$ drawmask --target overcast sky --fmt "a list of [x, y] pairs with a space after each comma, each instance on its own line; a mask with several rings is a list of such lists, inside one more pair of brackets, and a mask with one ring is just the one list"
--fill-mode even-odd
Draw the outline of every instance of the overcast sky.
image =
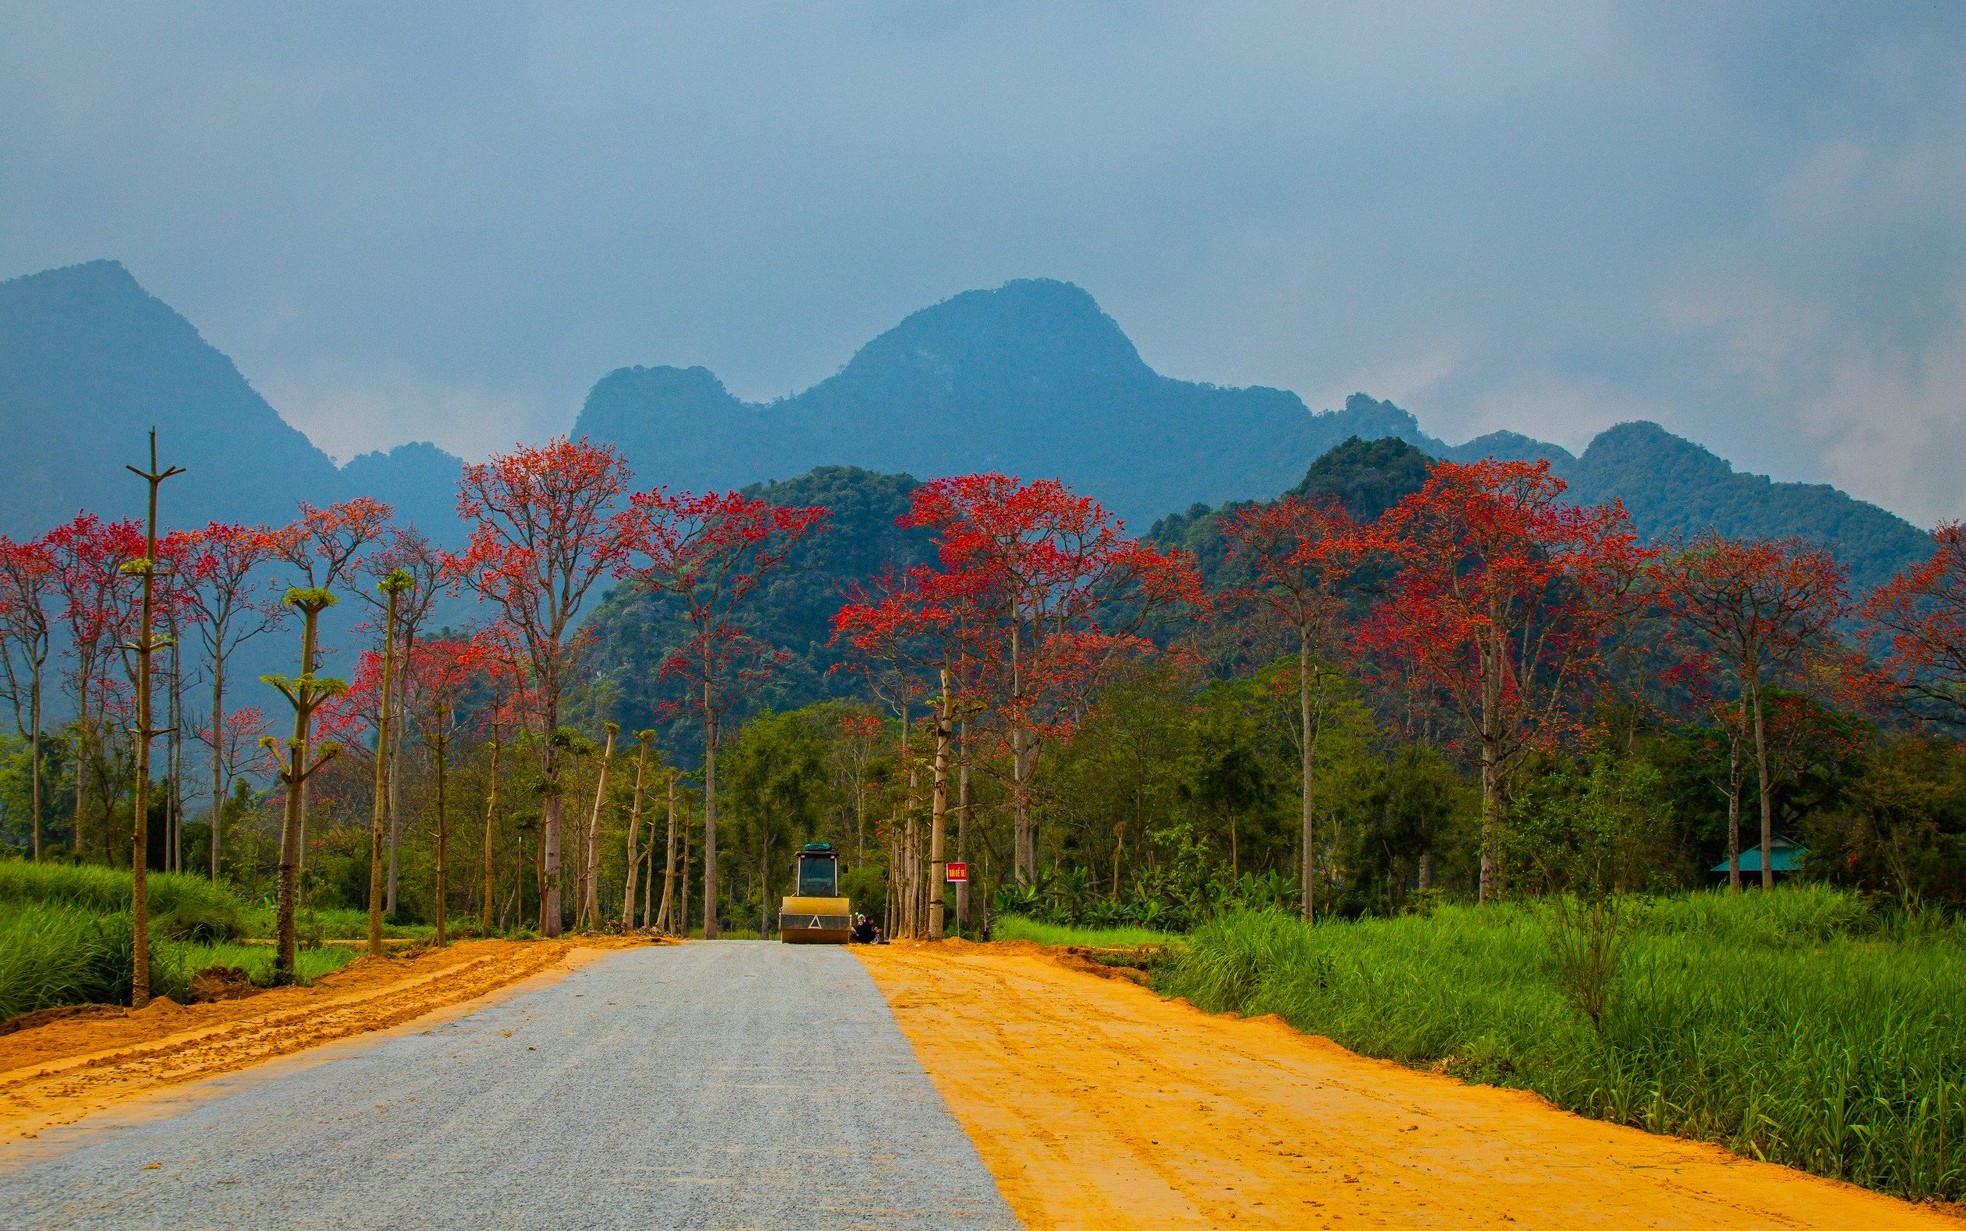
[[591, 382], [621, 364], [706, 364], [740, 394], [765, 399], [810, 385], [908, 312], [960, 291], [1028, 275], [1071, 279], [1093, 293], [1161, 372], [1195, 380], [1290, 387], [1318, 409], [1357, 389], [1400, 402], [1450, 441], [1506, 426], [1577, 448], [1614, 421], [1651, 417], [1756, 471], [1834, 482], [1923, 523], [1966, 514], [1966, 12], [1959, 3], [1592, 5], [1027, 4], [509, 5], [19, 4], [0, 0], [0, 278], [106, 255], [191, 319], [289, 419], [337, 457], [420, 438], [472, 456], [567, 428]]

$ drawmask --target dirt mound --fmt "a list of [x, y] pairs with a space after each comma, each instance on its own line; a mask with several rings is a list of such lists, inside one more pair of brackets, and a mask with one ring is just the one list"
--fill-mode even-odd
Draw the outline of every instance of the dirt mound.
[[210, 1003], [244, 998], [258, 993], [261, 989], [254, 985], [248, 972], [243, 967], [229, 966], [212, 966], [195, 974], [191, 981], [194, 1003]]

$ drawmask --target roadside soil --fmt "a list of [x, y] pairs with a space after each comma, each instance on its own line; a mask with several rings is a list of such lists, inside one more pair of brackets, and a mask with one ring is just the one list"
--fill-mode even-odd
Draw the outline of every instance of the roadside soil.
[[1277, 1020], [1220, 1017], [1154, 994], [1119, 970], [1026, 943], [854, 946], [935, 1085], [972, 1138], [1012, 1209], [1030, 1228], [1269, 1227], [1826, 1228], [1966, 1228], [1950, 1213], [1732, 1155], [1720, 1149], [1572, 1116], [1529, 1093], [1479, 1086], [1356, 1055]]
[[583, 937], [527, 942], [477, 939], [401, 957], [363, 957], [307, 987], [273, 989], [240, 998], [183, 1006], [161, 998], [142, 1010], [102, 1007], [53, 1010], [16, 1020], [20, 1027], [0, 1036], [0, 1143], [37, 1136], [41, 1131], [179, 1084], [243, 1068], [324, 1043], [399, 1025], [437, 1010], [460, 1004], [556, 968], [565, 970], [602, 951], [647, 942], [621, 938]]

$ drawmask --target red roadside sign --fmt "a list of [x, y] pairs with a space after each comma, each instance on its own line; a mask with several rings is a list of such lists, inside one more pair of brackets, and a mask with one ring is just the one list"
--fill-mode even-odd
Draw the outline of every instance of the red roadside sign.
[[951, 883], [966, 883], [968, 879], [967, 864], [963, 862], [950, 862], [945, 865], [946, 869], [946, 882]]

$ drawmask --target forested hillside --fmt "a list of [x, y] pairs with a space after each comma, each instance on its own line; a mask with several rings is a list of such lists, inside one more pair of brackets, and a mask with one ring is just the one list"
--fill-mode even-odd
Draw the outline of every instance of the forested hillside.
[[[927, 532], [904, 530], [896, 526], [917, 483], [913, 478], [848, 467], [822, 467], [794, 479], [748, 487], [744, 494], [785, 506], [820, 506], [830, 513], [823, 530], [798, 543], [782, 568], [771, 574], [753, 600], [753, 635], [784, 653], [784, 660], [739, 712], [765, 707], [787, 709], [860, 691], [859, 681], [834, 669], [843, 657], [830, 643], [832, 617], [853, 590], [889, 570], [901, 571], [927, 560], [931, 549]], [[588, 622], [594, 638], [589, 666], [593, 689], [583, 701], [585, 709], [631, 730], [659, 724], [667, 746], [700, 756], [701, 739], [685, 709], [679, 718], [669, 711], [683, 697], [680, 683], [662, 678], [661, 665], [678, 644], [684, 631], [673, 600], [622, 586], [607, 594]]]

